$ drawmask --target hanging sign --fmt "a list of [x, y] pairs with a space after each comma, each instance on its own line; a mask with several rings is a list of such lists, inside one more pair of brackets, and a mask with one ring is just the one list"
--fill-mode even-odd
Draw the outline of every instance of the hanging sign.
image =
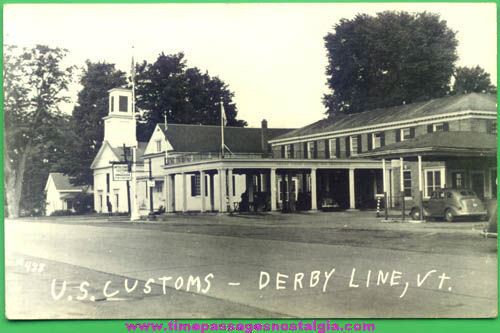
[[112, 167], [113, 173], [113, 180], [116, 181], [129, 181], [132, 179], [131, 174], [130, 170], [129, 172], [128, 164], [113, 164], [113, 169]]

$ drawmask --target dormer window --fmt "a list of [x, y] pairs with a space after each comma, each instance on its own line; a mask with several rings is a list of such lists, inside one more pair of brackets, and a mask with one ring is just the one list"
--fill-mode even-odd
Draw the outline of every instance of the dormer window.
[[128, 97], [126, 96], [119, 96], [119, 111], [122, 112], [128, 112]]
[[358, 144], [359, 146], [358, 137], [356, 136], [351, 136], [350, 139], [350, 152], [352, 156], [354, 156], [358, 154]]

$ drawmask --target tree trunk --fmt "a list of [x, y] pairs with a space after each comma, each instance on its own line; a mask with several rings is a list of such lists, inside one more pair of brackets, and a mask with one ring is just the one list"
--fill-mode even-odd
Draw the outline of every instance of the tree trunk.
[[15, 218], [19, 217], [20, 209], [20, 203], [22, 191], [22, 187], [24, 180], [24, 174], [26, 163], [27, 158], [31, 152], [31, 143], [28, 143], [22, 154], [20, 161], [16, 170], [13, 170], [10, 161], [9, 156], [5, 156], [5, 190], [7, 199], [8, 209], [9, 218]]

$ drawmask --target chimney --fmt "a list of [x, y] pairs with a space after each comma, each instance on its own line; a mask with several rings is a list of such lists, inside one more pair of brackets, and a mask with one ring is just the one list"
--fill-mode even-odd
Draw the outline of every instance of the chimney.
[[267, 129], [268, 127], [267, 120], [263, 119], [261, 123], [261, 147], [263, 152], [266, 153], [268, 152], [268, 136]]

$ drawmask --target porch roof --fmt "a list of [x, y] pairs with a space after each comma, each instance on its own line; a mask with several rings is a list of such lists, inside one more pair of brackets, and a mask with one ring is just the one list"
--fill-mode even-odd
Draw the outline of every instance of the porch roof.
[[497, 149], [497, 136], [492, 134], [473, 132], [433, 132], [411, 139], [377, 148], [371, 151], [359, 154], [360, 157], [373, 157], [377, 158], [392, 157], [417, 156], [417, 155], [428, 156], [468, 156], [472, 157], [495, 156]]
[[279, 169], [290, 170], [313, 169], [382, 169], [382, 164], [379, 160], [371, 159], [286, 159], [264, 158], [255, 159], [255, 158], [228, 157], [224, 158], [219, 158], [189, 162], [181, 164], [168, 164], [164, 166], [166, 174], [185, 173], [190, 173], [202, 171], [222, 169]]

